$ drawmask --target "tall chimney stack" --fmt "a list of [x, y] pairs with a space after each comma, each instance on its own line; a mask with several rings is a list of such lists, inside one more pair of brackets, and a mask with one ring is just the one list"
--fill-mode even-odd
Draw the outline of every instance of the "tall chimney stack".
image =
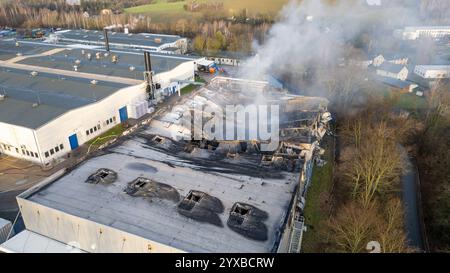
[[153, 74], [151, 62], [150, 54], [148, 51], [144, 51], [144, 56], [145, 70], [144, 75], [145, 73], [145, 79], [147, 82], [147, 91], [149, 94], [149, 98], [153, 100], [155, 98], [154, 95], [155, 86], [153, 83]]
[[108, 34], [108, 30], [106, 29], [104, 29], [104, 33], [105, 43], [106, 51], [110, 52], [108, 51], [110, 51], [109, 41]]
[[150, 54], [148, 51], [145, 51], [144, 53], [145, 69], [146, 72], [151, 72], [152, 70]]

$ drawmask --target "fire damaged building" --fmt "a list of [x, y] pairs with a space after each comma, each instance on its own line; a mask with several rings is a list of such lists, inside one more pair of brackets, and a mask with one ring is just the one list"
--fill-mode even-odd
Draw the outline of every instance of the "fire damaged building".
[[[328, 101], [322, 98], [291, 95], [287, 91], [271, 87], [269, 83], [218, 77], [208, 84], [157, 114], [149, 124], [95, 154], [74, 168], [60, 171], [17, 197], [26, 229], [3, 244], [0, 249], [6, 252], [44, 252], [48, 244], [61, 251], [98, 252], [251, 252], [300, 252], [304, 220], [302, 215], [314, 163], [323, 151], [319, 145], [327, 130], [331, 117], [327, 110]], [[272, 134], [270, 141], [276, 142], [273, 149], [264, 148], [269, 140], [252, 136], [251, 128], [244, 133], [229, 134], [228, 138], [221, 139], [211, 133], [220, 129], [208, 130], [205, 125], [214, 117], [225, 122], [229, 117], [218, 110], [237, 104], [246, 106], [278, 106], [277, 117], [279, 121], [277, 135]], [[234, 128], [266, 126], [264, 119], [254, 120], [247, 114], [234, 123]], [[272, 112], [266, 120], [275, 118]], [[201, 115], [188, 115], [198, 111]]]

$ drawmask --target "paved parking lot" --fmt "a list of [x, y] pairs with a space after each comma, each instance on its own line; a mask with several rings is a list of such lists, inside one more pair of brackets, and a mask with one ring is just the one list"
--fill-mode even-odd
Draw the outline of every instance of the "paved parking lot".
[[13, 221], [18, 211], [17, 203], [15, 197], [22, 192], [36, 184], [44, 178], [50, 175], [59, 169], [58, 167], [48, 171], [42, 170], [40, 166], [23, 160], [7, 156], [1, 155], [0, 158], [0, 218], [4, 218]]

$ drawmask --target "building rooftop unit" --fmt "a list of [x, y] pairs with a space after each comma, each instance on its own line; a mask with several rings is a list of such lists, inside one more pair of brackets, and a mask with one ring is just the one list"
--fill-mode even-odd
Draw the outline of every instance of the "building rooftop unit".
[[[265, 156], [258, 150], [258, 146], [242, 145], [241, 141], [210, 143], [203, 147], [194, 145], [192, 141], [179, 139], [173, 133], [180, 129], [175, 115], [194, 101], [224, 106], [230, 103], [248, 104], [256, 91], [266, 95], [271, 99], [284, 101], [284, 111], [291, 113], [294, 123], [300, 120], [314, 120], [321, 116], [328, 103], [325, 99], [289, 95], [284, 91], [271, 88], [268, 83], [255, 82], [216, 77], [212, 83], [187, 97], [169, 110], [160, 114], [158, 118], [126, 139], [106, 149], [65, 173], [52, 178], [18, 197], [27, 230], [40, 234], [57, 241], [65, 243], [76, 241], [81, 250], [91, 252], [273, 252], [277, 251], [283, 234], [286, 228], [300, 183], [300, 174], [308, 159], [295, 154], [293, 146], [287, 153], [296, 167], [290, 170], [280, 165], [263, 163]], [[83, 226], [82, 236], [75, 230]], [[55, 229], [54, 225], [62, 225], [64, 229]]]
[[[169, 45], [174, 43], [183, 38], [177, 35], [151, 34], [150, 33], [128, 34], [116, 32], [109, 32], [108, 36], [110, 44], [113, 45], [132, 47], [152, 47], [156, 48], [165, 45]], [[55, 32], [59, 42], [98, 44], [103, 44], [105, 41], [104, 32], [95, 30], [64, 30]]]
[[46, 73], [37, 73], [36, 76], [32, 76], [30, 71], [10, 68], [0, 67], [0, 95], [5, 95], [0, 101], [0, 122], [18, 125], [24, 127], [35, 129], [45, 124], [49, 121], [71, 110], [100, 100], [114, 93], [118, 90], [128, 86], [127, 84], [108, 82], [98, 82], [94, 85], [91, 80], [77, 77], [69, 77]]

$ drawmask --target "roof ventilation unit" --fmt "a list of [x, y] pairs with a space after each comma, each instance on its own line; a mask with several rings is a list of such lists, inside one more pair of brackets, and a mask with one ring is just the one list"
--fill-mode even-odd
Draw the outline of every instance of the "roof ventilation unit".
[[98, 81], [96, 80], [92, 80], [90, 83], [93, 85], [97, 85], [98, 83]]
[[224, 207], [222, 203], [218, 198], [211, 196], [206, 193], [198, 191], [191, 190], [188, 194], [179, 204], [177, 209], [180, 214], [186, 217], [190, 218], [199, 222], [203, 222], [211, 224], [217, 226], [222, 227], [223, 225], [221, 220], [218, 214], [223, 213]]
[[32, 108], [36, 108], [40, 105], [37, 103], [33, 103], [32, 106]]
[[38, 72], [37, 71], [33, 71], [30, 73], [32, 77], [36, 77], [38, 74]]
[[230, 211], [230, 215], [227, 222], [228, 227], [234, 231], [250, 239], [258, 241], [266, 241], [268, 238], [268, 231], [267, 227], [264, 222], [268, 217], [268, 213], [257, 208], [251, 205], [243, 203], [235, 203]]
[[6, 95], [2, 94], [0, 94], [0, 101], [2, 101], [6, 99]]
[[81, 62], [78, 58], [75, 62], [76, 65], [79, 65]]
[[100, 168], [96, 172], [89, 176], [85, 183], [94, 184], [100, 184], [98, 183], [105, 184], [110, 184], [116, 181], [117, 177], [118, 177], [117, 173], [109, 169], [104, 168]]

